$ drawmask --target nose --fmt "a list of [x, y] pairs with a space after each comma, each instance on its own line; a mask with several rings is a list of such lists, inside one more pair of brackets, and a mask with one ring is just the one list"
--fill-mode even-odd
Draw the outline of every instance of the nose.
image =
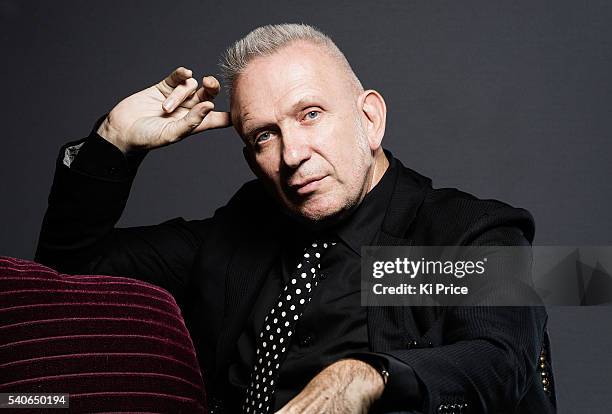
[[282, 159], [284, 164], [291, 169], [297, 169], [302, 163], [310, 158], [312, 153], [312, 150], [310, 146], [309, 140], [305, 134], [294, 131], [282, 131]]

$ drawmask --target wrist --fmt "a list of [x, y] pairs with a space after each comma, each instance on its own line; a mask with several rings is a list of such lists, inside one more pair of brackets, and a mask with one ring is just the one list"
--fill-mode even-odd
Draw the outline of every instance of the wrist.
[[380, 398], [383, 392], [387, 382], [389, 373], [382, 366], [376, 367], [366, 362], [358, 360], [362, 364], [364, 372], [367, 372], [367, 379], [366, 379], [368, 387], [368, 394], [371, 398], [370, 399], [370, 403]]
[[386, 384], [386, 377], [388, 377], [386, 370], [382, 373], [378, 368], [364, 361], [356, 359], [343, 359], [345, 360], [338, 361], [347, 365], [349, 376], [350, 374], [350, 386], [354, 391], [356, 393], [363, 396], [367, 403], [370, 404], [381, 397]]
[[126, 154], [129, 150], [126, 146], [121, 143], [120, 136], [118, 132], [110, 123], [107, 116], [102, 123], [101, 123], [96, 132], [98, 135], [118, 148], [122, 153]]

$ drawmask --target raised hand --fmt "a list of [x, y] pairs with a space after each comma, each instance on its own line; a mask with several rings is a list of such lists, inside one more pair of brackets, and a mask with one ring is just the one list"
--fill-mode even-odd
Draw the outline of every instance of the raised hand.
[[220, 84], [212, 75], [202, 78], [202, 86], [198, 89], [198, 83], [192, 76], [192, 71], [183, 67], [179, 67], [163, 80], [155, 85], [138, 92], [124, 99], [115, 106], [98, 129], [98, 134], [116, 146], [124, 153], [135, 150], [148, 150], [172, 144], [190, 135], [210, 129], [227, 127], [232, 124], [229, 112], [213, 111], [214, 105], [213, 100], [220, 90]]

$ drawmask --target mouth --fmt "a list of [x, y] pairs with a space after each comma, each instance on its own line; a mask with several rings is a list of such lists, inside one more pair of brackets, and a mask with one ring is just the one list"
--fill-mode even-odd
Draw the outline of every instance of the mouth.
[[299, 195], [303, 196], [313, 192], [317, 190], [320, 186], [322, 182], [327, 176], [327, 175], [323, 176], [319, 176], [311, 177], [307, 179], [299, 181], [291, 182], [289, 185], [290, 189]]

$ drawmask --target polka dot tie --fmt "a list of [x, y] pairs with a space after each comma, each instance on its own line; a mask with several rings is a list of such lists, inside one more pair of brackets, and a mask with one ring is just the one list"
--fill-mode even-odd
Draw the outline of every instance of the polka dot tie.
[[280, 366], [289, 347], [289, 341], [295, 329], [296, 324], [311, 299], [313, 289], [317, 286], [320, 272], [320, 258], [324, 251], [337, 243], [327, 242], [314, 242], [305, 248], [300, 261], [292, 275], [290, 280], [281, 293], [275, 306], [270, 310], [265, 318], [260, 335], [256, 340], [257, 347], [255, 364], [251, 373], [250, 384], [247, 390], [242, 412], [259, 414], [270, 413]]

